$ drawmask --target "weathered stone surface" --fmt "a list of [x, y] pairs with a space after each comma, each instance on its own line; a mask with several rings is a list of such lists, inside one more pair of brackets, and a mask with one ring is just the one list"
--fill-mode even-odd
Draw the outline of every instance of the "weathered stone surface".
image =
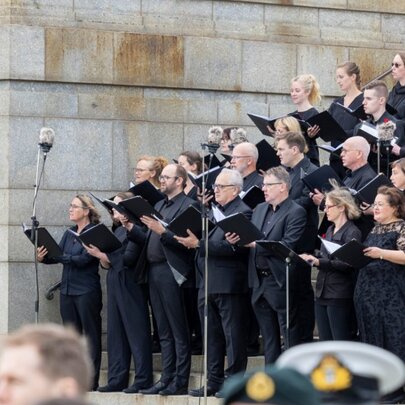
[[0, 46], [0, 78], [5, 79], [9, 78], [10, 72], [10, 30], [9, 26], [0, 25], [0, 42], [3, 46]]
[[179, 86], [183, 84], [184, 69], [184, 48], [182, 37], [156, 35], [124, 34], [118, 33], [114, 35], [114, 83], [135, 85], [134, 84], [175, 86]]
[[[33, 263], [9, 263], [8, 268], [9, 290], [9, 296], [8, 305], [9, 313], [13, 315], [9, 317], [8, 324], [9, 330], [13, 330], [22, 325], [28, 323], [33, 323], [35, 319], [34, 300], [35, 302], [35, 275]], [[50, 266], [40, 265], [39, 270], [40, 299], [39, 303], [40, 309], [40, 314], [39, 318], [40, 322], [47, 321], [60, 322], [58, 296], [52, 301], [47, 301], [44, 296], [46, 288], [60, 279], [61, 269], [61, 265], [54, 265]]]
[[405, 16], [401, 15], [397, 15], [383, 14], [381, 17], [381, 29], [384, 43], [388, 43], [393, 45], [391, 46], [398, 49], [402, 49], [405, 42], [405, 26], [404, 22], [405, 20]]
[[45, 34], [46, 39], [45, 54], [45, 76], [46, 80], [82, 82], [107, 83], [112, 83], [113, 77], [113, 33], [93, 30], [67, 29], [47, 28]]
[[186, 146], [183, 143], [183, 124], [172, 124], [145, 122], [134, 122], [132, 123], [127, 123], [123, 129], [125, 132], [128, 139], [128, 153], [131, 167], [133, 168], [138, 158], [142, 155], [161, 155], [167, 157], [169, 160], [176, 157], [179, 152]]
[[[9, 131], [9, 121], [7, 117], [0, 116], [0, 143], [2, 146], [0, 149], [0, 162], [3, 162], [0, 172], [0, 189], [7, 189], [9, 186], [9, 170], [10, 172], [9, 163], [9, 158], [8, 160], [9, 152], [9, 141], [8, 137]], [[7, 100], [7, 97], [4, 99]]]
[[337, 88], [334, 81], [336, 67], [338, 64], [348, 60], [348, 54], [347, 49], [342, 47], [310, 46], [299, 45], [297, 48], [297, 74], [305, 74], [309, 73], [314, 74], [320, 86], [322, 94], [336, 94]]
[[[391, 50], [375, 49], [351, 48], [349, 52], [350, 61], [351, 60], [355, 61], [361, 68], [362, 84], [363, 85], [377, 76], [391, 68], [391, 63], [394, 56], [396, 52]], [[385, 79], [389, 88], [392, 87], [392, 81], [389, 80], [390, 76]]]
[[223, 40], [208, 38], [195, 38], [189, 37], [185, 39], [185, 86], [195, 88], [241, 90], [241, 67], [242, 45], [241, 41], [229, 40], [225, 39]]
[[233, 126], [237, 125], [242, 126], [251, 125], [252, 122], [246, 113], [252, 113], [261, 115], [268, 116], [268, 105], [263, 103], [255, 102], [250, 102], [250, 103], [234, 101], [234, 102], [225, 101], [221, 102], [221, 100], [218, 104], [218, 122], [225, 123], [229, 126]]
[[180, 2], [176, 0], [142, 0], [142, 9], [143, 13], [148, 14], [169, 15], [173, 15], [182, 19], [186, 19], [192, 16], [198, 16], [207, 18], [211, 17], [212, 9], [212, 0], [184, 1]]
[[253, 42], [245, 41], [243, 44], [242, 69], [242, 89], [245, 91], [268, 92], [285, 92], [289, 87], [289, 80], [296, 74], [296, 46], [286, 44], [282, 45], [262, 42]]
[[386, 13], [400, 13], [405, 14], [405, 3], [401, 1], [393, 0], [386, 0], [382, 1], [376, 0], [347, 0], [347, 7], [352, 10], [358, 10], [379, 12]]
[[[9, 264], [6, 259], [5, 261], [0, 261], [0, 286], [3, 293], [0, 296], [0, 334], [4, 334], [8, 332], [9, 328], [8, 327], [9, 312], [8, 299], [9, 276], [8, 278], [9, 271]], [[0, 225], [0, 232], [2, 236], [7, 237], [7, 227]], [[1, 240], [6, 240], [5, 238]]]
[[34, 80], [44, 80], [44, 29], [39, 27], [17, 26], [12, 26], [9, 28], [10, 54], [9, 62], [10, 70], [9, 75], [13, 78], [17, 79]]

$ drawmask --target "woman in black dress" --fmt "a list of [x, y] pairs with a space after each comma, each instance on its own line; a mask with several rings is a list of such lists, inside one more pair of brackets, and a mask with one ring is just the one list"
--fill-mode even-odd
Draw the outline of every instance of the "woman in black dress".
[[[202, 171], [202, 159], [199, 153], [195, 151], [184, 151], [179, 154], [178, 160], [178, 164], [185, 168], [185, 170], [195, 176], [199, 175]], [[191, 198], [197, 200], [197, 188], [191, 180], [192, 179], [188, 178], [184, 192], [187, 195]]]
[[[348, 111], [340, 106], [342, 106], [355, 110], [362, 105], [363, 99], [363, 94], [360, 90], [360, 86], [361, 80], [359, 67], [353, 62], [346, 62], [337, 66], [336, 73], [336, 81], [342, 91], [345, 95], [337, 98], [333, 101], [328, 110], [331, 115], [345, 131], [348, 137], [353, 136], [353, 130], [359, 120]], [[330, 159], [330, 165], [343, 180], [346, 174], [346, 170], [343, 166], [339, 155], [335, 154], [331, 154]], [[331, 146], [336, 147], [342, 142], [339, 140], [331, 140]]]
[[[353, 330], [354, 316], [353, 296], [355, 283], [355, 270], [349, 265], [333, 257], [322, 243], [319, 257], [306, 254], [300, 256], [310, 262], [319, 269], [316, 284], [315, 314], [318, 327], [320, 340], [350, 340], [354, 338], [355, 334]], [[342, 245], [353, 239], [361, 241], [361, 232], [352, 221], [360, 216], [360, 211], [349, 191], [337, 187], [326, 194], [325, 207], [325, 212], [328, 219], [332, 224], [326, 231], [325, 240]]]
[[[360, 270], [355, 290], [354, 299], [361, 340], [366, 343], [376, 345], [392, 352], [405, 361], [405, 271], [405, 197], [401, 191], [392, 187], [380, 187], [374, 203], [374, 218], [377, 223], [368, 236], [365, 242], [365, 255], [373, 259], [368, 265]], [[402, 393], [398, 391], [398, 396], [405, 394], [401, 389]]]
[[[317, 109], [312, 105], [320, 103], [321, 98], [319, 85], [314, 76], [310, 74], [302, 74], [292, 79], [290, 93], [292, 101], [296, 106], [297, 110], [289, 114], [304, 121], [319, 113]], [[307, 156], [314, 165], [318, 166], [320, 165], [318, 148], [316, 146], [316, 136], [319, 131], [318, 127], [314, 126], [309, 128], [304, 135], [308, 148]]]
[[[42, 246], [38, 248], [37, 256], [38, 261], [48, 264], [62, 263], [63, 268], [60, 292], [60, 312], [63, 323], [72, 325], [89, 339], [90, 353], [95, 372], [93, 386], [93, 391], [98, 387], [98, 383], [101, 359], [101, 322], [102, 296], [99, 273], [99, 261], [87, 253], [84, 247], [77, 240], [72, 232], [66, 231], [59, 244], [64, 254], [59, 257], [51, 259], [46, 258], [47, 250]], [[85, 195], [78, 194], [71, 202], [69, 209], [69, 218], [76, 225], [69, 229], [77, 233], [80, 233], [89, 229], [99, 223], [100, 217], [91, 198]]]
[[390, 93], [388, 98], [387, 103], [396, 109], [397, 111], [394, 117], [401, 120], [405, 120], [405, 52], [398, 52], [395, 56], [392, 63], [392, 75], [396, 83]]

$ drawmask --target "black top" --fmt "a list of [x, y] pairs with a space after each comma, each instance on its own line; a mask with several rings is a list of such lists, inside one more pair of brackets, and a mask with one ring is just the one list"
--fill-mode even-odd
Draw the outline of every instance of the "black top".
[[366, 163], [365, 165], [354, 171], [348, 170], [346, 176], [343, 180], [344, 185], [349, 188], [357, 190], [365, 185], [374, 178], [377, 174], [370, 165], [371, 164]]
[[[152, 232], [148, 241], [147, 250], [147, 259], [149, 263], [160, 263], [166, 261], [166, 257], [161, 243], [160, 236], [156, 232]], [[171, 199], [170, 200], [166, 199], [162, 207], [159, 211], [163, 218], [164, 222], [168, 223], [174, 218], [177, 213], [179, 209], [179, 203], [180, 197], [184, 196], [183, 191]]]
[[[231, 245], [226, 241], [224, 232], [221, 228], [217, 226], [208, 234], [208, 268], [210, 272], [208, 279], [208, 293], [213, 294], [246, 293], [248, 290], [248, 260], [249, 248], [235, 245]], [[250, 219], [252, 211], [238, 196], [222, 207], [223, 213], [227, 216], [236, 213], [241, 213]], [[197, 274], [196, 280], [198, 288], [204, 288], [205, 239], [200, 240], [200, 248], [198, 249], [196, 270]], [[212, 217], [212, 211], [208, 214]]]
[[[337, 104], [344, 105], [344, 96], [337, 98], [333, 101], [328, 110], [332, 116], [339, 124], [345, 131], [348, 137], [354, 136], [353, 135], [354, 128], [359, 120], [351, 114], [346, 110], [338, 105]], [[362, 103], [364, 98], [363, 93], [361, 93], [352, 101], [348, 107], [352, 110], [356, 110]], [[330, 144], [334, 147], [338, 146], [341, 142], [336, 140], [332, 140]], [[331, 154], [331, 160], [339, 160], [338, 156]]]
[[262, 188], [263, 182], [263, 176], [262, 176], [256, 171], [243, 178], [243, 186], [242, 191], [246, 191], [248, 190], [255, 185], [256, 185], [261, 188]]
[[[60, 292], [65, 295], [82, 295], [96, 290], [101, 289], [100, 283], [100, 279], [98, 271], [99, 265], [99, 260], [88, 254], [86, 250], [71, 232], [66, 231], [63, 236], [59, 244], [64, 253], [62, 257], [50, 259], [46, 259], [42, 262], [46, 264], [63, 263], [63, 268]], [[82, 231], [89, 229], [96, 224], [87, 224]], [[74, 226], [70, 229], [77, 233], [77, 226]]]
[[401, 120], [405, 120], [405, 86], [400, 86], [402, 85], [398, 82], [397, 82], [389, 94], [389, 96], [387, 102], [389, 104], [397, 110], [398, 112], [395, 116], [396, 118]]
[[[332, 299], [352, 299], [355, 285], [355, 270], [347, 264], [334, 258], [333, 255], [329, 255], [322, 243], [320, 251], [319, 264], [319, 271], [316, 283], [316, 297], [319, 302]], [[348, 221], [334, 234], [335, 225], [333, 224], [327, 229], [326, 233], [325, 240], [337, 243], [343, 245], [353, 239], [361, 241], [361, 231], [350, 221]]]
[[310, 191], [302, 180], [302, 177], [313, 172], [318, 169], [307, 157], [304, 157], [294, 168], [288, 169], [290, 177], [291, 185], [289, 197], [306, 210], [307, 218], [307, 222], [305, 230], [297, 245], [297, 253], [310, 252], [314, 250], [316, 246], [316, 238], [318, 227], [318, 220], [319, 220], [317, 207], [309, 196]]
[[[316, 148], [317, 143], [315, 138], [311, 138], [308, 136], [306, 132], [304, 132], [304, 136], [307, 143], [308, 149], [307, 157], [311, 160], [312, 163], [319, 167], [320, 165], [319, 155], [319, 151], [317, 147]], [[293, 111], [295, 112], [288, 114], [291, 115], [299, 115], [302, 120], [305, 121], [314, 116], [318, 114], [320, 112], [315, 108], [313, 107], [303, 112]]]

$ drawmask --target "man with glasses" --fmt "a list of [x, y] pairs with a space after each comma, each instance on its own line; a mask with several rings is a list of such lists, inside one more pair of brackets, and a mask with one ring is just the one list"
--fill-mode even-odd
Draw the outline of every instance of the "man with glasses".
[[[253, 307], [260, 326], [263, 339], [265, 360], [266, 364], [273, 363], [281, 353], [280, 331], [286, 338], [286, 277], [285, 262], [254, 242], [250, 245], [249, 264], [249, 286], [253, 288], [252, 299]], [[264, 176], [263, 187], [265, 202], [258, 205], [252, 216], [252, 223], [258, 227], [264, 234], [264, 240], [278, 241], [294, 251], [306, 225], [306, 210], [289, 197], [290, 183], [290, 177], [285, 168], [278, 166], [268, 170]], [[290, 330], [292, 334], [296, 328], [296, 318], [290, 313]]]
[[[145, 265], [148, 272], [150, 299], [157, 325], [161, 345], [162, 363], [162, 374], [160, 380], [150, 388], [138, 391], [143, 394], [179, 395], [188, 393], [188, 384], [191, 362], [191, 350], [182, 289], [194, 285], [194, 250], [188, 249], [175, 240], [173, 233], [165, 228], [162, 223], [152, 217], [142, 216], [141, 220], [147, 229], [146, 233], [138, 226], [134, 226], [129, 236], [136, 242], [145, 244], [135, 271], [142, 271]], [[163, 170], [159, 178], [162, 191], [167, 197], [155, 205], [155, 209], [161, 213], [164, 222], [168, 223], [191, 205], [196, 205], [195, 201], [185, 195], [183, 191], [187, 180], [187, 173], [182, 166], [175, 164], [169, 164]]]
[[242, 175], [243, 181], [243, 186], [242, 191], [246, 191], [255, 185], [261, 187], [263, 181], [263, 177], [258, 173], [256, 167], [258, 159], [258, 152], [257, 147], [253, 144], [248, 142], [244, 142], [235, 146], [232, 152], [231, 168], [236, 170]]
[[[223, 230], [217, 226], [209, 233], [208, 246], [208, 252], [205, 251], [205, 240], [200, 240], [193, 234], [185, 238], [176, 237], [185, 247], [198, 249], [197, 262], [197, 282], [200, 314], [201, 322], [204, 323], [205, 283], [205, 255], [208, 254], [208, 342], [207, 346], [208, 370], [207, 395], [211, 396], [216, 394], [222, 385], [224, 378], [245, 370], [247, 362], [246, 345], [246, 306], [248, 290], [247, 264], [249, 249], [238, 245], [232, 245], [227, 241]], [[223, 169], [217, 177], [214, 185], [215, 199], [225, 216], [237, 213], [242, 213], [250, 219], [252, 211], [238, 196], [242, 188], [243, 180], [240, 173], [235, 170]], [[191, 396], [200, 397], [204, 396], [204, 387], [189, 391]], [[226, 353], [227, 359], [227, 368], [224, 373], [224, 359]], [[209, 214], [214, 221], [214, 215], [212, 209]]]

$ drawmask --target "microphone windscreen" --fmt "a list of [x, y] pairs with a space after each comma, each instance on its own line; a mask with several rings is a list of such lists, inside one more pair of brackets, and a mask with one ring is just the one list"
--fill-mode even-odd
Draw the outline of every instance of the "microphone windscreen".
[[54, 141], [55, 134], [53, 128], [43, 127], [40, 131], [39, 143], [42, 144], [47, 144], [48, 146], [52, 146]]

